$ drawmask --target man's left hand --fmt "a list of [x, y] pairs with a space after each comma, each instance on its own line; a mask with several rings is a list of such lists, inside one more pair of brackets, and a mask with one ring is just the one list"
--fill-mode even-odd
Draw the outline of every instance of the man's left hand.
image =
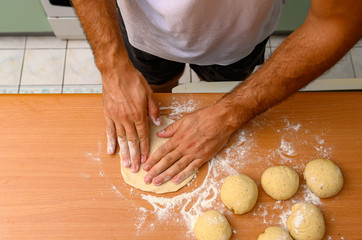
[[203, 164], [209, 160], [221, 150], [227, 142], [232, 133], [237, 129], [235, 123], [235, 117], [232, 112], [219, 104], [216, 103], [207, 107], [201, 109], [189, 114], [177, 121], [158, 133], [158, 137], [170, 138], [166, 143], [156, 150], [143, 166], [143, 169], [148, 172], [144, 179], [147, 184], [152, 183], [156, 185], [160, 185], [172, 178], [173, 183], [177, 184], [181, 182], [200, 168]]

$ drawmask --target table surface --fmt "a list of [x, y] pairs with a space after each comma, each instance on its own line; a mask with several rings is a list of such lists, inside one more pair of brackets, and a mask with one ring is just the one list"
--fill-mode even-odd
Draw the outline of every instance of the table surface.
[[[0, 239], [193, 239], [192, 224], [198, 214], [209, 209], [216, 209], [224, 213], [234, 229], [232, 239], [255, 239], [268, 226], [282, 224], [293, 204], [297, 202], [313, 202], [320, 208], [326, 221], [326, 234], [324, 239], [360, 239], [360, 225], [362, 217], [362, 93], [358, 92], [340, 93], [298, 93], [281, 104], [267, 111], [248, 123], [231, 138], [230, 142], [215, 159], [202, 167], [190, 185], [175, 193], [160, 195], [144, 193], [125, 184], [120, 174], [119, 156], [107, 156], [102, 99], [101, 95], [0, 95]], [[303, 168], [308, 161], [322, 157], [331, 159], [338, 164], [344, 175], [345, 185], [340, 194], [333, 198], [320, 200], [309, 193], [302, 178]], [[234, 172], [247, 174], [257, 182], [259, 189], [258, 203], [250, 213], [236, 216], [222, 205], [218, 192], [224, 177]], [[260, 178], [266, 167], [283, 164], [293, 167], [299, 173], [301, 185], [295, 197], [287, 201], [275, 201], [265, 194], [260, 185]], [[157, 94], [156, 99], [160, 104], [162, 114], [178, 119], [184, 113], [212, 103], [218, 100], [223, 94]]]

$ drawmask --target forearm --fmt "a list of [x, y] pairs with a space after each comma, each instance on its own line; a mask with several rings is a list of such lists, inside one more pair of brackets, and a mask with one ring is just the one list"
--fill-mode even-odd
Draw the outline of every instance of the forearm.
[[345, 27], [346, 24], [338, 24], [325, 21], [319, 21], [310, 16], [304, 24], [287, 38], [274, 53], [270, 58], [259, 70], [243, 83], [226, 96], [219, 102], [222, 106], [226, 106], [231, 111], [236, 113], [230, 120], [236, 129], [249, 120], [273, 106], [279, 103], [306, 85], [324, 72], [336, 63], [355, 43], [361, 37], [361, 33], [352, 27]]
[[116, 0], [99, 0], [95, 1], [81, 0], [72, 0], [75, 9], [94, 53], [97, 66], [102, 73], [117, 65], [129, 59], [123, 43], [118, 20], [116, 4]]

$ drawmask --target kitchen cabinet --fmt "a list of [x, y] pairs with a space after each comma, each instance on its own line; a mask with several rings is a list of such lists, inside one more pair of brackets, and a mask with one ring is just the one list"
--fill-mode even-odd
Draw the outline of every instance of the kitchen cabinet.
[[39, 0], [0, 0], [0, 34], [10, 34], [33, 33], [52, 33], [52, 30], [48, 22], [47, 17]]
[[276, 30], [276, 33], [289, 33], [293, 31], [301, 25], [304, 21], [308, 13], [310, 6], [310, 0], [287, 0], [283, 10], [281, 16], [278, 26]]

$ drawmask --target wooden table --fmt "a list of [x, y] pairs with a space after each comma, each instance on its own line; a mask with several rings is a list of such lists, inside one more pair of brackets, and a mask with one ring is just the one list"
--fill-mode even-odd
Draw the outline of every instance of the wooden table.
[[[145, 194], [126, 185], [120, 175], [119, 160], [118, 156], [107, 156], [106, 151], [106, 143], [101, 95], [0, 95], [0, 239], [193, 239], [189, 229], [178, 211], [170, 212], [164, 220], [160, 220], [152, 206], [142, 198]], [[243, 127], [244, 131], [232, 139], [233, 143], [238, 142], [245, 151], [239, 153], [240, 158], [232, 161], [238, 171], [250, 175], [259, 185], [259, 197], [257, 206], [249, 213], [241, 216], [236, 216], [224, 208], [218, 196], [214, 203], [214, 207], [225, 212], [228, 219], [235, 230], [232, 239], [255, 239], [269, 225], [278, 224], [280, 215], [292, 206], [293, 202], [305, 200], [302, 195], [306, 190], [301, 187], [294, 201], [284, 202], [276, 202], [266, 195], [260, 187], [260, 178], [263, 170], [272, 165], [282, 163], [296, 168], [300, 176], [307, 161], [320, 157], [327, 157], [336, 162], [344, 173], [345, 183], [343, 190], [337, 197], [323, 200], [320, 206], [326, 221], [327, 232], [324, 239], [360, 239], [362, 212], [362, 92], [352, 92], [350, 93], [298, 93], [287, 101], [271, 109]], [[181, 111], [210, 104], [220, 98], [222, 94], [157, 94], [156, 98], [162, 108], [163, 114], [175, 116]], [[191, 185], [176, 193], [163, 195], [168, 198], [195, 190], [202, 184], [209, 167], [204, 165]], [[237, 154], [223, 151], [219, 158], [238, 158]], [[225, 173], [217, 181], [221, 183]]]

